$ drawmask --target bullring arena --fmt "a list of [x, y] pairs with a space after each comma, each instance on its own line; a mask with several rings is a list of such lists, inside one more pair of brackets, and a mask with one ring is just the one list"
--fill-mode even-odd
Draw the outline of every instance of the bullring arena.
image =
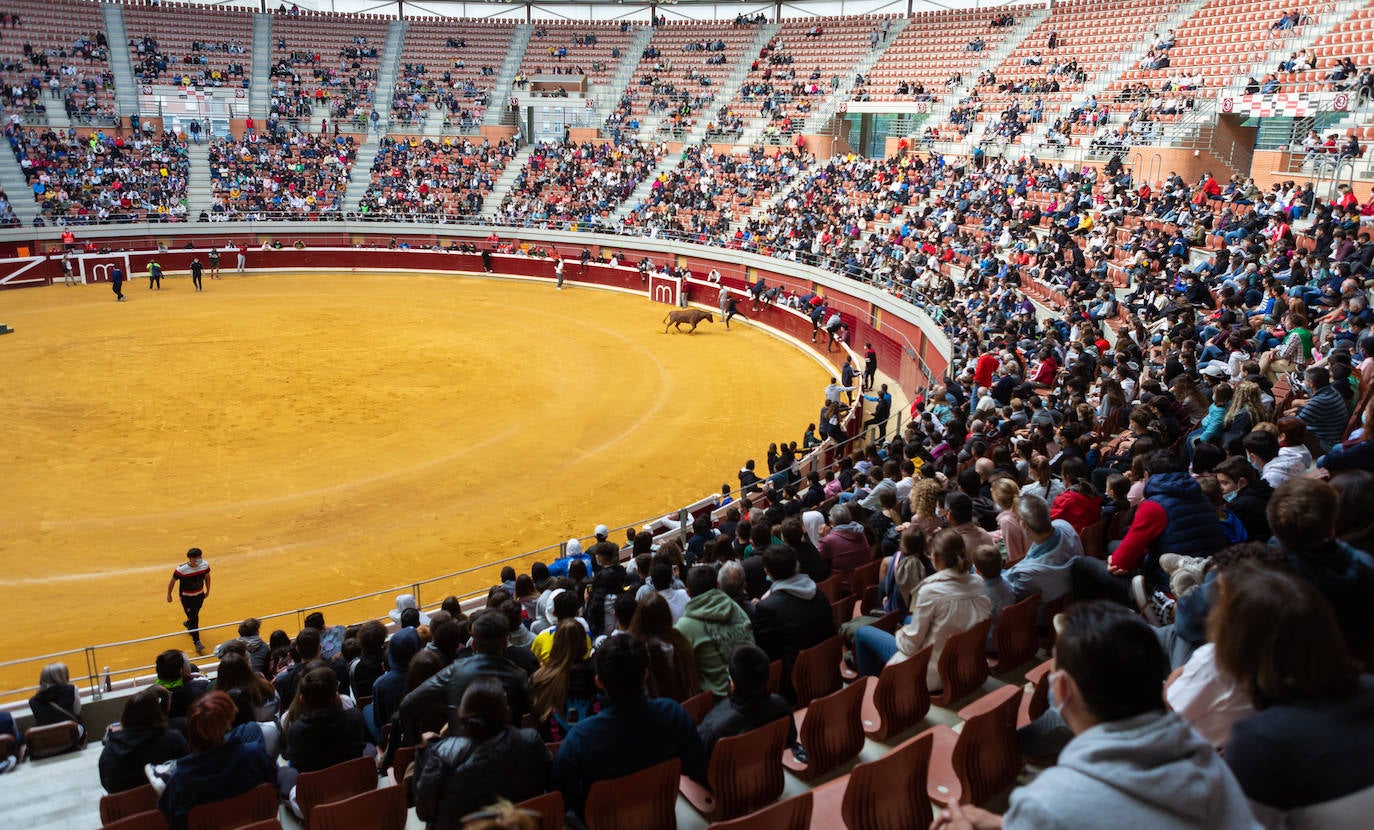
[[[203, 547], [215, 567], [214, 598], [203, 619], [211, 625], [315, 605], [506, 559], [571, 537], [586, 538], [594, 525], [656, 518], [687, 494], [706, 496], [734, 478], [733, 453], [799, 435], [816, 417], [825, 371], [793, 346], [748, 325], [706, 325], [692, 336], [661, 333], [661, 305], [617, 292], [464, 276], [311, 273], [244, 276], [230, 273], [195, 293], [188, 278], [168, 278], [159, 292], [133, 281], [125, 305], [112, 304], [108, 286], [54, 287], [5, 295], [6, 321], [18, 333], [4, 341], [2, 372], [22, 394], [1, 494], [8, 515], [3, 582], [20, 620], [0, 642], [4, 654], [51, 653], [92, 637], [87, 612], [102, 619], [100, 641], [133, 640], [176, 628], [180, 609], [162, 602], [166, 576], [190, 546]], [[488, 568], [426, 587], [422, 599], [485, 590]], [[331, 608], [329, 616], [350, 620], [389, 610], [390, 595]], [[79, 615], [48, 616], [49, 595], [39, 586], [52, 586]], [[118, 670], [130, 656], [115, 648], [99, 659]], [[232, 636], [232, 625], [204, 638], [212, 643]], [[759, 406], [742, 405], [737, 392], [747, 389]], [[28, 677], [10, 676], [0, 682], [23, 687]]]
[[0, 376], [6, 396], [0, 458], [0, 819], [26, 829], [267, 830], [761, 830], [1088, 826], [1355, 830], [1374, 816], [1374, 153], [1374, 0], [797, 0], [767, 4], [705, 0], [392, 0], [9, 0], [0, 11], [0, 122], [12, 157], [0, 157]]

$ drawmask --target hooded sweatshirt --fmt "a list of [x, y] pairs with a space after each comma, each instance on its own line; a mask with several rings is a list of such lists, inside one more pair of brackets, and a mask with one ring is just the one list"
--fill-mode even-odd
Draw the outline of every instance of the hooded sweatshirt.
[[726, 594], [718, 589], [712, 589], [688, 600], [683, 618], [674, 625], [692, 645], [703, 690], [709, 690], [717, 697], [725, 697], [729, 691], [728, 667], [730, 656], [735, 646], [754, 643], [751, 623], [745, 612]]
[[157, 725], [148, 727], [126, 728], [110, 733], [98, 761], [101, 783], [107, 793], [117, 793], [136, 788], [148, 783], [143, 769], [146, 764], [159, 764], [183, 757], [190, 752], [187, 742], [181, 733], [164, 726]]
[[781, 660], [783, 665], [783, 696], [790, 700], [796, 699], [791, 684], [791, 672], [800, 651], [817, 645], [835, 634], [835, 627], [829, 603], [809, 576], [799, 573], [785, 579], [775, 581], [767, 595], [755, 606], [754, 621], [754, 637], [757, 645], [766, 652], [770, 660]]
[[865, 535], [863, 525], [857, 522], [850, 522], [835, 527], [821, 539], [818, 548], [822, 558], [831, 568], [833, 573], [843, 573], [842, 588], [848, 589], [849, 574], [856, 568], [872, 560], [872, 548]]
[[1057, 765], [1042, 772], [1033, 782], [1013, 792], [1003, 826], [1009, 830], [1020, 828], [1079, 828], [1101, 822], [1107, 815], [1114, 830], [1162, 830], [1206, 827], [1210, 830], [1248, 830], [1259, 827], [1234, 776], [1213, 749], [1177, 714], [1158, 711], [1095, 726], [1076, 736], [1062, 751]]

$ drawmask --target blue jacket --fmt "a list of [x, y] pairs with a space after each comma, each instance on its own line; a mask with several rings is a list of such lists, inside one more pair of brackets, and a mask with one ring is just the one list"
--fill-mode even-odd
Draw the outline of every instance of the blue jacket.
[[568, 807], [581, 816], [589, 790], [596, 781], [621, 777], [674, 758], [682, 759], [682, 773], [698, 781], [705, 781], [706, 760], [702, 742], [693, 719], [678, 703], [669, 699], [637, 697], [612, 702], [598, 714], [576, 724], [561, 744], [554, 766], [554, 777]]
[[243, 743], [234, 735], [221, 747], [202, 753], [194, 753], [178, 760], [175, 770], [158, 802], [159, 807], [174, 830], [183, 830], [192, 807], [241, 795], [263, 783], [276, 784], [276, 766], [257, 743]]
[[1150, 476], [1146, 483], [1145, 497], [1165, 508], [1168, 519], [1165, 529], [1152, 545], [1145, 569], [1146, 580], [1153, 585], [1168, 583], [1158, 565], [1158, 555], [1171, 552], [1194, 556], [1210, 556], [1228, 546], [1217, 512], [1193, 478], [1187, 473], [1164, 473]]

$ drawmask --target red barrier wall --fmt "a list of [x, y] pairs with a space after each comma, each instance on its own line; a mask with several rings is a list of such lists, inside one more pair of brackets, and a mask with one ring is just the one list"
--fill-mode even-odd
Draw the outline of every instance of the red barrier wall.
[[[102, 247], [137, 249], [78, 255], [78, 270], [88, 281], [105, 282], [114, 263], [124, 268], [129, 279], [146, 278], [148, 263], [156, 259], [165, 272], [185, 271], [196, 256], [206, 265], [209, 245], [220, 248], [222, 272], [233, 273], [237, 256], [230, 243], [244, 243], [248, 269], [327, 269], [332, 270], [413, 269], [437, 271], [482, 271], [481, 255], [422, 250], [437, 241], [435, 235], [311, 233], [278, 237], [284, 242], [299, 239], [308, 247], [262, 250], [263, 237], [250, 234], [208, 234], [203, 227], [174, 226], [165, 233], [100, 240]], [[625, 251], [621, 267], [592, 263], [584, 271], [578, 260], [581, 246], [540, 242], [534, 243], [571, 261], [565, 265], [565, 278], [636, 291], [647, 291], [647, 283], [634, 266], [646, 254], [657, 265], [685, 265], [701, 280], [714, 268], [721, 272], [723, 284], [741, 293], [761, 276], [769, 286], [783, 285], [789, 293], [820, 292], [840, 314], [849, 331], [848, 345], [861, 355], [865, 343], [873, 343], [882, 372], [894, 377], [908, 395], [929, 384], [921, 360], [936, 379], [943, 374], [948, 363], [918, 325], [878, 308], [862, 297], [823, 287], [789, 269], [784, 262], [764, 268], [695, 255]], [[60, 244], [40, 239], [29, 250], [49, 252], [46, 261], [18, 259], [0, 263], [0, 286], [13, 287], [50, 283], [60, 278]], [[771, 306], [752, 311], [747, 293], [738, 301], [742, 315], [809, 343], [813, 329], [809, 319], [790, 310]], [[515, 255], [492, 254], [495, 273], [553, 279], [553, 260]], [[714, 308], [716, 291], [693, 284], [690, 298]], [[610, 254], [610, 246], [592, 245], [593, 255]], [[414, 249], [388, 248], [391, 241], [410, 243]], [[837, 349], [830, 357], [837, 367], [843, 361], [843, 353]], [[189, 237], [198, 250], [177, 248]], [[154, 250], [158, 241], [170, 248], [164, 252]], [[468, 237], [478, 245], [490, 238]], [[826, 342], [825, 333], [819, 333], [818, 346]]]

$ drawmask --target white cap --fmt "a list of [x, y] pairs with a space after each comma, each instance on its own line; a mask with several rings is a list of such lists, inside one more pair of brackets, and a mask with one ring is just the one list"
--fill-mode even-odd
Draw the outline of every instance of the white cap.
[[594, 530], [594, 536], [599, 537], [605, 537], [609, 535], [609, 530], [607, 526], [603, 524], [598, 524]]

